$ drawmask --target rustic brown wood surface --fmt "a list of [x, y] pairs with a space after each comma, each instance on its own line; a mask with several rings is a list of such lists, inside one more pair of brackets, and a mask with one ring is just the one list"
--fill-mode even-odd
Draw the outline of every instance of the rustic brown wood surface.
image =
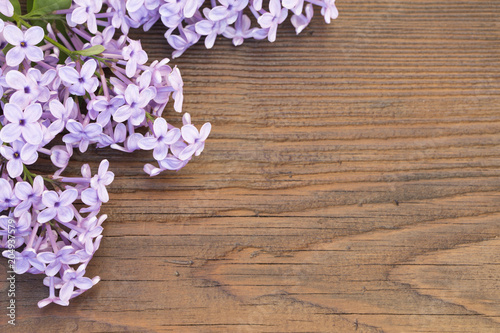
[[[185, 111], [190, 112], [196, 125], [210, 120], [214, 129], [203, 154], [178, 173], [166, 172], [153, 179], [142, 173], [142, 164], [152, 161], [149, 153], [128, 155], [106, 150], [75, 157], [70, 173], [90, 158], [93, 166], [107, 156], [117, 177], [111, 187], [111, 201], [102, 208], [108, 215], [102, 244], [87, 272], [102, 277], [101, 283], [65, 308], [51, 305], [41, 310], [35, 304], [48, 293], [39, 276], [18, 277], [17, 325], [13, 330], [2, 317], [0, 331], [41, 332], [500, 332], [500, 107], [500, 3], [496, 1], [435, 0], [419, 1], [339, 1], [340, 18], [327, 26], [319, 15], [299, 37], [288, 23], [279, 29], [277, 42], [249, 41], [235, 49], [227, 39], [218, 39], [212, 51], [199, 44], [171, 63], [179, 66], [185, 82]], [[152, 32], [137, 34], [153, 60], [171, 55], [163, 38], [160, 24]], [[2, 308], [6, 304], [5, 259], [0, 270]], [[179, 116], [172, 111], [166, 117], [179, 124]]]

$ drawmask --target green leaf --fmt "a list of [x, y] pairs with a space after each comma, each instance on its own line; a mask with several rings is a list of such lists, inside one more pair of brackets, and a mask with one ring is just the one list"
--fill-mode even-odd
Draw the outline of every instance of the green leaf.
[[105, 51], [105, 47], [101, 45], [95, 45], [95, 46], [82, 50], [72, 52], [75, 54], [83, 56], [91, 56], [99, 54]]
[[28, 13], [32, 11], [33, 7], [33, 4], [34, 0], [28, 0], [26, 1], [27, 5], [27, 11]]
[[14, 8], [14, 13], [18, 15], [21, 15], [21, 8], [20, 4], [18, 0], [10, 0], [10, 1]]
[[27, 17], [36, 16], [41, 16], [52, 13], [57, 10], [68, 9], [71, 5], [71, 0], [33, 0], [32, 9], [28, 14]]

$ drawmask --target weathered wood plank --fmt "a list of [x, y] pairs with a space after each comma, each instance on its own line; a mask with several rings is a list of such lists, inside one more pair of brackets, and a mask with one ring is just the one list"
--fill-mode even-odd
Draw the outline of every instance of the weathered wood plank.
[[[362, 1], [338, 2], [341, 17], [328, 27], [318, 16], [301, 36], [295, 36], [290, 24], [280, 28], [276, 44], [252, 40], [237, 48], [221, 38], [209, 52], [199, 44], [174, 61], [184, 76], [186, 93], [184, 110], [190, 112], [196, 125], [210, 120], [214, 130], [203, 154], [179, 173], [165, 173], [153, 179], [141, 173], [143, 163], [152, 159], [146, 152], [130, 156], [107, 150], [76, 157], [69, 172], [76, 172], [84, 159], [94, 164], [105, 155], [109, 159], [117, 177], [111, 188], [111, 201], [102, 209], [110, 216], [105, 225], [105, 237], [88, 273], [102, 277], [100, 284], [66, 308], [51, 306], [39, 311], [35, 303], [47, 293], [38, 276], [22, 276], [18, 283], [18, 332], [122, 332], [500, 332], [499, 252], [500, 218], [500, 6], [495, 1]], [[164, 43], [161, 26], [156, 26], [151, 33], [137, 35], [155, 60], [172, 52]], [[173, 111], [166, 116], [169, 121], [180, 123]], [[5, 281], [5, 269], [0, 267], [0, 280]], [[11, 329], [1, 321], [0, 330]]]

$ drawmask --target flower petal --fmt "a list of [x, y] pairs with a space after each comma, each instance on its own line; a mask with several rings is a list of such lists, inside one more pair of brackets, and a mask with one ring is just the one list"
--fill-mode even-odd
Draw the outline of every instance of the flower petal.
[[69, 222], [73, 219], [74, 215], [74, 211], [69, 207], [65, 206], [62, 206], [57, 209], [57, 219], [62, 222]]
[[75, 189], [69, 189], [65, 191], [60, 195], [60, 199], [59, 201], [62, 207], [63, 206], [67, 206], [71, 204], [77, 199], [78, 195], [78, 191]]

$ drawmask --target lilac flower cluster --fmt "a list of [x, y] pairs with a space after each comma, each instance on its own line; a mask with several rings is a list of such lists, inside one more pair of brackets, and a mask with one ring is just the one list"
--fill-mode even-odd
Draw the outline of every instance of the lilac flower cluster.
[[[143, 170], [153, 177], [165, 170], [179, 170], [202, 151], [212, 126], [208, 122], [198, 130], [191, 122], [190, 115], [185, 112], [180, 129], [166, 122], [162, 114], [171, 99], [176, 112], [182, 112], [183, 96], [183, 82], [178, 68], [168, 66], [168, 58], [148, 64], [148, 55], [142, 48], [140, 42], [116, 33], [113, 24], [99, 30], [101, 1], [75, 0], [74, 19], [64, 32], [55, 30], [55, 21], [49, 21], [43, 28], [29, 23], [49, 20], [51, 16], [60, 21], [54, 13], [54, 4], [64, 4], [59, 10], [70, 7], [72, 1], [37, 0], [30, 12], [22, 16], [14, 1], [0, 0], [0, 12], [6, 20], [0, 19], [0, 89], [2, 114], [0, 118], [0, 247], [7, 249], [2, 254], [9, 259], [9, 267], [17, 273], [45, 274], [44, 284], [49, 287], [49, 296], [38, 303], [39, 308], [51, 303], [68, 306], [69, 300], [89, 289], [99, 281], [99, 277], [85, 278], [86, 267], [99, 247], [106, 215], [99, 215], [101, 205], [109, 200], [107, 188], [115, 178], [107, 160], [102, 160], [97, 173], [93, 175], [88, 164], [81, 167], [81, 177], [67, 177], [63, 175], [75, 148], [84, 153], [91, 144], [99, 148], [108, 147], [122, 151], [150, 150], [158, 165], [146, 164]], [[35, 173], [37, 159], [45, 157], [55, 166], [53, 175], [43, 175]], [[75, 26], [86, 21], [88, 28]]]
[[95, 33], [98, 26], [112, 26], [121, 30], [124, 34], [128, 34], [130, 28], [143, 27], [144, 31], [148, 30], [160, 19], [167, 29], [165, 37], [170, 45], [174, 48], [173, 57], [178, 57], [188, 48], [199, 41], [200, 37], [205, 36], [205, 46], [210, 49], [214, 44], [216, 38], [219, 34], [231, 39], [235, 46], [242, 44], [245, 38], [263, 39], [267, 38], [271, 42], [275, 41], [278, 26], [290, 15], [292, 24], [298, 35], [310, 22], [314, 14], [313, 5], [320, 7], [322, 16], [328, 24], [339, 15], [334, 0], [271, 0], [265, 4], [260, 0], [212, 0], [208, 3], [203, 0], [75, 0], [69, 9], [60, 11], [66, 18], [69, 25], [74, 26], [81, 24], [86, 24], [91, 32]]

